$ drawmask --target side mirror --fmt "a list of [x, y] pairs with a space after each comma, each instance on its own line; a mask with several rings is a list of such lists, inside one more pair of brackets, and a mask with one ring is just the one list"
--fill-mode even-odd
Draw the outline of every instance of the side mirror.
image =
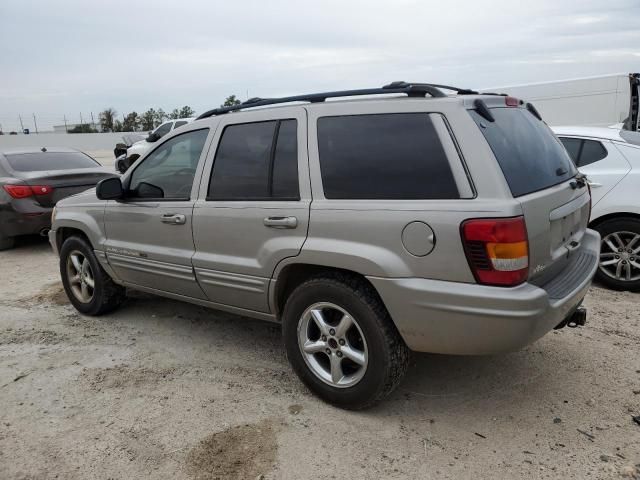
[[99, 200], [114, 200], [123, 198], [124, 192], [122, 184], [120, 178], [112, 177], [101, 180], [96, 187], [96, 194]]
[[152, 132], [151, 132], [146, 139], [147, 142], [153, 143], [160, 139], [162, 137], [156, 133]]

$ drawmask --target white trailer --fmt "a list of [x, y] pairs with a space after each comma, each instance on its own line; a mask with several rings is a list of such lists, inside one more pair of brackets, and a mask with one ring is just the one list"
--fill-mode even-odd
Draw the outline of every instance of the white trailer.
[[616, 74], [567, 80], [483, 89], [486, 92], [505, 93], [532, 103], [540, 113], [543, 119], [550, 125], [609, 126], [622, 123], [624, 129], [638, 130], [638, 86], [640, 82], [640, 73], [629, 74]]

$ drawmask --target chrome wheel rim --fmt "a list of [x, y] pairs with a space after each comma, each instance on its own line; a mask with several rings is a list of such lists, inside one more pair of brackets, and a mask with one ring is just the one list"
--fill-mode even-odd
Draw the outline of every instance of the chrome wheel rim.
[[66, 264], [67, 277], [71, 291], [76, 299], [83, 303], [90, 303], [93, 297], [95, 286], [95, 282], [90, 262], [82, 252], [75, 250], [69, 254]]
[[302, 315], [298, 323], [298, 342], [301, 353], [306, 364], [316, 377], [331, 386], [339, 388], [352, 387], [362, 379], [366, 371], [368, 363], [368, 348], [362, 331], [354, 317], [345, 310], [337, 305], [327, 302], [312, 304]]
[[599, 266], [600, 271], [609, 277], [624, 282], [635, 281], [640, 279], [640, 234], [633, 232], [622, 231], [609, 234], [602, 239]]

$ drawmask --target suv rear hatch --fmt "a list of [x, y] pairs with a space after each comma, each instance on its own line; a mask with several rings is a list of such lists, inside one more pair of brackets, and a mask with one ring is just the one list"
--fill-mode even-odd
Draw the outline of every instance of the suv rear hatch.
[[529, 279], [532, 283], [541, 284], [554, 277], [571, 262], [573, 255], [579, 248], [589, 221], [590, 209], [590, 196], [585, 182], [575, 176], [579, 173], [562, 145], [532, 107], [525, 108], [522, 102], [509, 97], [492, 97], [486, 101], [476, 99], [477, 110], [470, 110], [471, 115], [490, 146], [500, 166], [514, 198], [520, 202], [525, 219], [529, 250]]

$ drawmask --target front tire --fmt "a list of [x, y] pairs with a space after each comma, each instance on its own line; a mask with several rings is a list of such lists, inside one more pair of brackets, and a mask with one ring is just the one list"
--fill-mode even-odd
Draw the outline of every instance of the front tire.
[[620, 217], [604, 221], [595, 227], [602, 237], [599, 267], [595, 278], [608, 287], [617, 290], [640, 291], [640, 219], [629, 217]]
[[358, 278], [340, 274], [313, 277], [300, 285], [292, 292], [287, 300], [282, 317], [284, 343], [288, 358], [296, 374], [311, 391], [325, 401], [339, 407], [354, 410], [366, 408], [376, 403], [395, 389], [406, 372], [409, 362], [410, 352], [398, 332], [382, 302], [373, 288]]
[[60, 271], [64, 288], [69, 300], [78, 311], [87, 315], [98, 316], [114, 310], [126, 299], [125, 288], [116, 284], [103, 269], [99, 263], [90, 245], [84, 238], [73, 236], [65, 240], [60, 250]]

